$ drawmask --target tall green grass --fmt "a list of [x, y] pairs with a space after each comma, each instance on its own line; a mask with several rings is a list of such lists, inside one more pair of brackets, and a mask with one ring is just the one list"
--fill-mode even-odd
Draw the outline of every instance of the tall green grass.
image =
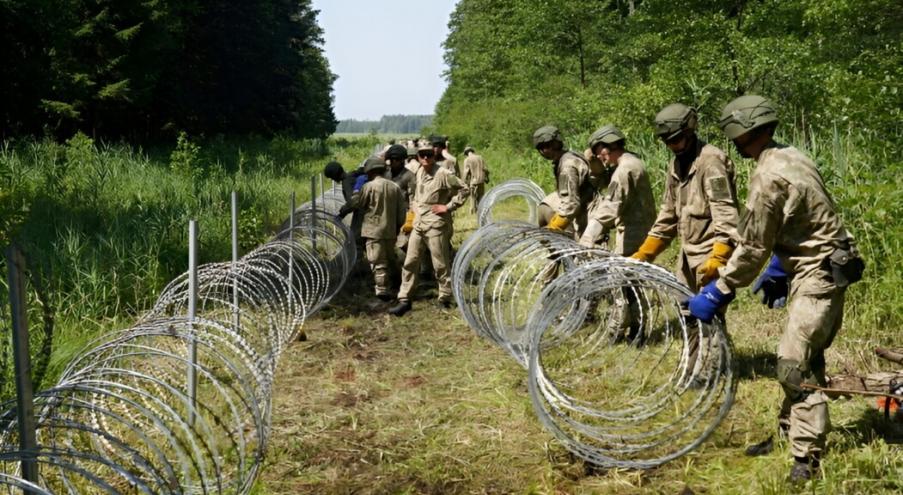
[[[121, 144], [97, 143], [80, 133], [64, 143], [41, 139], [0, 144], [0, 214], [3, 220], [0, 238], [4, 243], [14, 240], [24, 248], [33, 277], [46, 287], [47, 306], [53, 311], [55, 327], [50, 365], [42, 384], [48, 384], [77, 351], [102, 331], [127, 324], [153, 303], [162, 288], [187, 268], [187, 226], [190, 219], [199, 220], [200, 262], [222, 261], [230, 258], [230, 192], [237, 190], [240, 204], [240, 245], [242, 254], [262, 243], [288, 215], [290, 192], [296, 191], [299, 203], [310, 197], [310, 176], [319, 174], [327, 160], [336, 158], [350, 165], [362, 161], [377, 142], [372, 138], [353, 141], [295, 140], [287, 137], [197, 141], [183, 134], [173, 146], [144, 150]], [[0, 359], [0, 376], [11, 376], [6, 332]], [[41, 319], [40, 304], [34, 301], [30, 320], [36, 329]], [[38, 353], [44, 344], [37, 329], [32, 344], [33, 353]], [[7, 300], [4, 276], [0, 304], [5, 305]], [[10, 388], [0, 389], [0, 399], [9, 397]], [[3, 326], [8, 326], [8, 310], [3, 309]]]

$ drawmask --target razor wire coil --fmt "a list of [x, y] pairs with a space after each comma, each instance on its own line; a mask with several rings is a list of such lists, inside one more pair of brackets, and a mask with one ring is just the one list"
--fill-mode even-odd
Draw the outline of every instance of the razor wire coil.
[[[11, 493], [23, 488], [33, 493], [192, 494], [249, 493], [256, 478], [269, 440], [273, 381], [279, 356], [300, 332], [306, 318], [326, 304], [344, 285], [355, 261], [355, 245], [349, 229], [333, 216], [334, 192], [328, 191], [317, 199], [317, 209], [300, 207], [294, 214], [294, 226], [234, 262], [206, 264], [197, 268], [197, 316], [189, 317], [189, 274], [175, 278], [163, 291], [153, 307], [130, 328], [100, 337], [66, 367], [56, 385], [35, 395], [37, 451], [21, 452], [15, 405], [7, 403], [0, 414], [0, 484]], [[39, 480], [31, 483], [21, 478], [21, 460], [30, 459], [38, 466]], [[189, 394], [188, 373], [197, 376], [196, 397]], [[196, 348], [196, 359], [188, 350]]]
[[720, 319], [707, 325], [686, 316], [682, 304], [692, 293], [669, 272], [657, 266], [579, 246], [571, 237], [526, 223], [509, 222], [484, 225], [464, 242], [452, 266], [452, 289], [464, 320], [479, 335], [496, 343], [528, 370], [530, 398], [540, 421], [570, 453], [600, 467], [647, 469], [661, 465], [699, 447], [725, 417], [733, 402], [734, 386], [729, 340]]

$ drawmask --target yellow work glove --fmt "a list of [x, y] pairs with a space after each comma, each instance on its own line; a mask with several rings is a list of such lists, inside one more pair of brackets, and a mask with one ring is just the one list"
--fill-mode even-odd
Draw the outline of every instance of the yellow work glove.
[[710, 257], [697, 270], [698, 273], [703, 274], [700, 284], [704, 285], [718, 277], [718, 268], [725, 266], [731, 255], [733, 248], [725, 243], [715, 242]]
[[562, 217], [558, 214], [554, 214], [547, 225], [547, 228], [552, 231], [563, 232], [569, 225], [571, 221], [566, 218]]
[[630, 257], [640, 261], [651, 263], [662, 251], [664, 251], [667, 245], [666, 241], [654, 236], [647, 236], [640, 248]]
[[413, 225], [415, 214], [413, 211], [408, 211], [406, 214], [405, 222], [402, 227], [402, 231], [406, 234], [410, 234], [413, 229]]

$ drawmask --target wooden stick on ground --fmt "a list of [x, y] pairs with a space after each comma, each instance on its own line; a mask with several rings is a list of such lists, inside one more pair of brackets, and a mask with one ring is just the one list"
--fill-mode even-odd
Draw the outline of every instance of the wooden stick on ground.
[[897, 395], [888, 393], [876, 392], [864, 390], [839, 389], [822, 387], [816, 385], [802, 384], [801, 387], [805, 389], [822, 391], [827, 393], [831, 393], [841, 395], [850, 395], [854, 394], [866, 396], [879, 397], [886, 397], [893, 398], [900, 401], [903, 401], [903, 395]]

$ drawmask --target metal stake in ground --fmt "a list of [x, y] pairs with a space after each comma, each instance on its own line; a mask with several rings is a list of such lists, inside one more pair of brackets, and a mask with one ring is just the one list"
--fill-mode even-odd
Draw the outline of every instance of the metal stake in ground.
[[236, 332], [240, 332], [240, 322], [238, 276], [237, 270], [238, 266], [238, 253], [239, 249], [238, 244], [238, 200], [236, 191], [232, 191], [231, 196], [232, 257], [232, 265], [231, 263], [233, 282], [232, 290], [233, 296], [233, 327]]
[[295, 224], [296, 197], [294, 191], [292, 191], [290, 197], [289, 233], [288, 234], [289, 248], [288, 271], [287, 277], [289, 294], [289, 305], [290, 311], [293, 310], [293, 274], [294, 254], [293, 235]]
[[317, 195], [316, 180], [316, 176], [311, 176], [311, 215], [312, 213], [311, 223], [310, 234], [313, 251], [316, 252], [317, 248], [316, 243], [316, 226], [317, 218], [316, 199]]
[[[17, 396], [17, 415], [20, 436], [21, 466], [24, 480], [34, 483], [38, 483], [38, 471], [35, 456], [37, 451], [31, 371], [26, 303], [24, 294], [23, 275], [25, 264], [21, 251], [14, 245], [7, 248], [6, 253], [8, 272], [8, 282], [12, 320], [14, 365]], [[29, 489], [25, 493], [32, 493]]]
[[190, 220], [189, 227], [189, 272], [188, 287], [189, 293], [188, 308], [189, 330], [189, 356], [188, 379], [188, 395], [189, 399], [188, 410], [188, 425], [194, 425], [197, 402], [197, 346], [194, 323], [196, 316], [197, 290], [197, 220]]

